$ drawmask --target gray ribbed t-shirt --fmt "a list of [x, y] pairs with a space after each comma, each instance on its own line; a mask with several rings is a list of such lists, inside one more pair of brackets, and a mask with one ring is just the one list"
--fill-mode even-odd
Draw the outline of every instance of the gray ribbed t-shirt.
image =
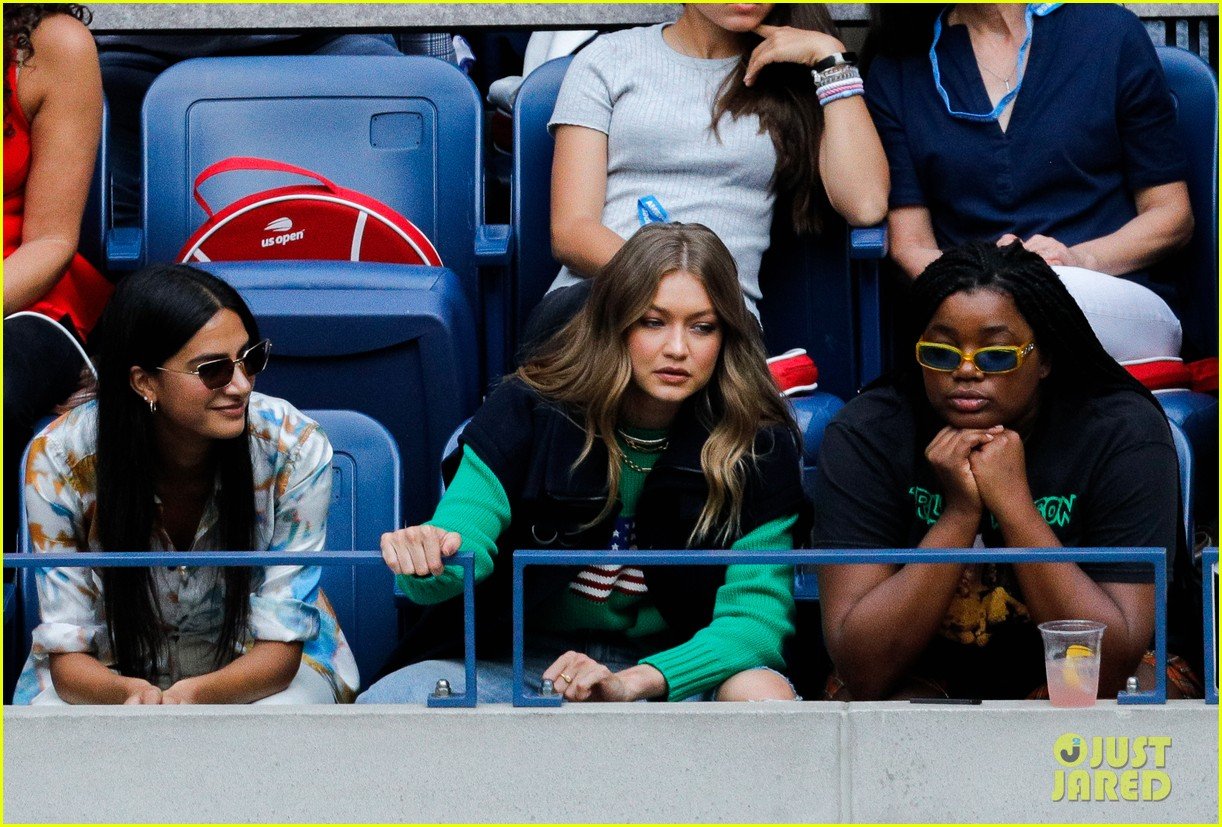
[[[702, 59], [681, 55], [665, 43], [662, 24], [611, 33], [598, 38], [575, 57], [566, 74], [549, 126], [576, 125], [598, 130], [608, 135], [607, 193], [601, 223], [626, 239], [640, 227], [636, 203], [641, 196], [654, 195], [675, 221], [703, 223], [716, 232], [734, 256], [748, 307], [754, 312], [760, 293], [758, 273], [761, 258], [769, 243], [774, 197], [770, 186], [777, 160], [770, 136], [761, 132], [758, 117], [723, 118], [716, 136], [711, 129], [711, 109], [721, 83], [740, 58]], [[580, 279], [563, 267], [550, 289], [575, 283]]]

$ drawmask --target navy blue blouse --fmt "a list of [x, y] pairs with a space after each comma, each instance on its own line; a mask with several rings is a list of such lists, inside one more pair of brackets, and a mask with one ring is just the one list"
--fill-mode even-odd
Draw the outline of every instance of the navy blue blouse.
[[[1185, 179], [1188, 169], [1174, 130], [1174, 105], [1150, 37], [1136, 16], [1118, 6], [1069, 4], [1035, 21], [1024, 84], [1015, 100], [1006, 132], [995, 122], [974, 122], [952, 117], [936, 91], [928, 55], [897, 60], [879, 55], [870, 68], [866, 99], [890, 160], [892, 207], [923, 205], [929, 209], [938, 245], [944, 248], [972, 240], [994, 240], [1008, 232], [1024, 238], [1043, 233], [1069, 246], [1112, 233], [1136, 216], [1135, 190]], [[945, 26], [937, 51], [943, 84], [956, 111], [985, 113], [992, 109], [964, 25]]]

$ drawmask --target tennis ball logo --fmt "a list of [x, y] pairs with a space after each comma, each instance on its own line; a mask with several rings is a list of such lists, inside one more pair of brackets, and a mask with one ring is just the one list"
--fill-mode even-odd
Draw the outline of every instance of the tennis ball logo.
[[1087, 758], [1087, 752], [1084, 740], [1079, 734], [1067, 733], [1059, 737], [1055, 743], [1053, 749], [1056, 760], [1063, 766], [1071, 768], [1080, 764]]

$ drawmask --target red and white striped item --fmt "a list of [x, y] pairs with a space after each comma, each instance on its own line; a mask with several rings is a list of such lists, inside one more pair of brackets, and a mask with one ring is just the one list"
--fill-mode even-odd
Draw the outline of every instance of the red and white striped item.
[[643, 571], [639, 568], [616, 565], [589, 565], [582, 569], [568, 585], [571, 590], [597, 603], [605, 602], [614, 591], [634, 595], [642, 595], [648, 592]]
[[[231, 157], [204, 168], [195, 181], [194, 196], [209, 218], [185, 244], [178, 256], [180, 262], [284, 260], [343, 260], [442, 266], [441, 259], [428, 237], [409, 220], [380, 201], [362, 193], [344, 188], [310, 170], [273, 160], [250, 157]], [[212, 176], [234, 171], [278, 171], [312, 178], [317, 184], [286, 186], [248, 195], [215, 213], [200, 193], [200, 186]]]
[[1121, 362], [1122, 366], [1149, 390], [1160, 390], [1179, 388], [1190, 389], [1200, 393], [1216, 393], [1218, 389], [1218, 357], [1209, 357], [1185, 364], [1180, 358], [1160, 358]]

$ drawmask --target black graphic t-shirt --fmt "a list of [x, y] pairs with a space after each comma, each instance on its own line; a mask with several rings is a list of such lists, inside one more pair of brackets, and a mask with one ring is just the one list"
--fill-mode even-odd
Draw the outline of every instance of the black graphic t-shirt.
[[[1167, 424], [1158, 408], [1133, 392], [1120, 391], [1090, 400], [1048, 400], [1024, 446], [1028, 481], [1035, 505], [1064, 547], [1164, 547], [1173, 555], [1177, 538], [1178, 480], [1176, 455]], [[829, 425], [821, 447], [814, 494], [816, 516], [812, 542], [816, 548], [916, 548], [943, 511], [944, 499], [936, 477], [923, 452], [940, 427], [922, 398], [917, 406], [896, 388], [870, 389], [849, 403]], [[1040, 635], [1031, 622], [1014, 571], [1010, 565], [968, 565], [940, 629], [916, 669], [918, 673], [955, 676], [955, 690], [976, 697], [1020, 697], [1044, 682]], [[1097, 582], [1153, 582], [1149, 566], [1082, 563], [1080, 568]], [[988, 547], [1006, 546], [996, 520], [986, 512], [980, 524], [980, 540]]]

